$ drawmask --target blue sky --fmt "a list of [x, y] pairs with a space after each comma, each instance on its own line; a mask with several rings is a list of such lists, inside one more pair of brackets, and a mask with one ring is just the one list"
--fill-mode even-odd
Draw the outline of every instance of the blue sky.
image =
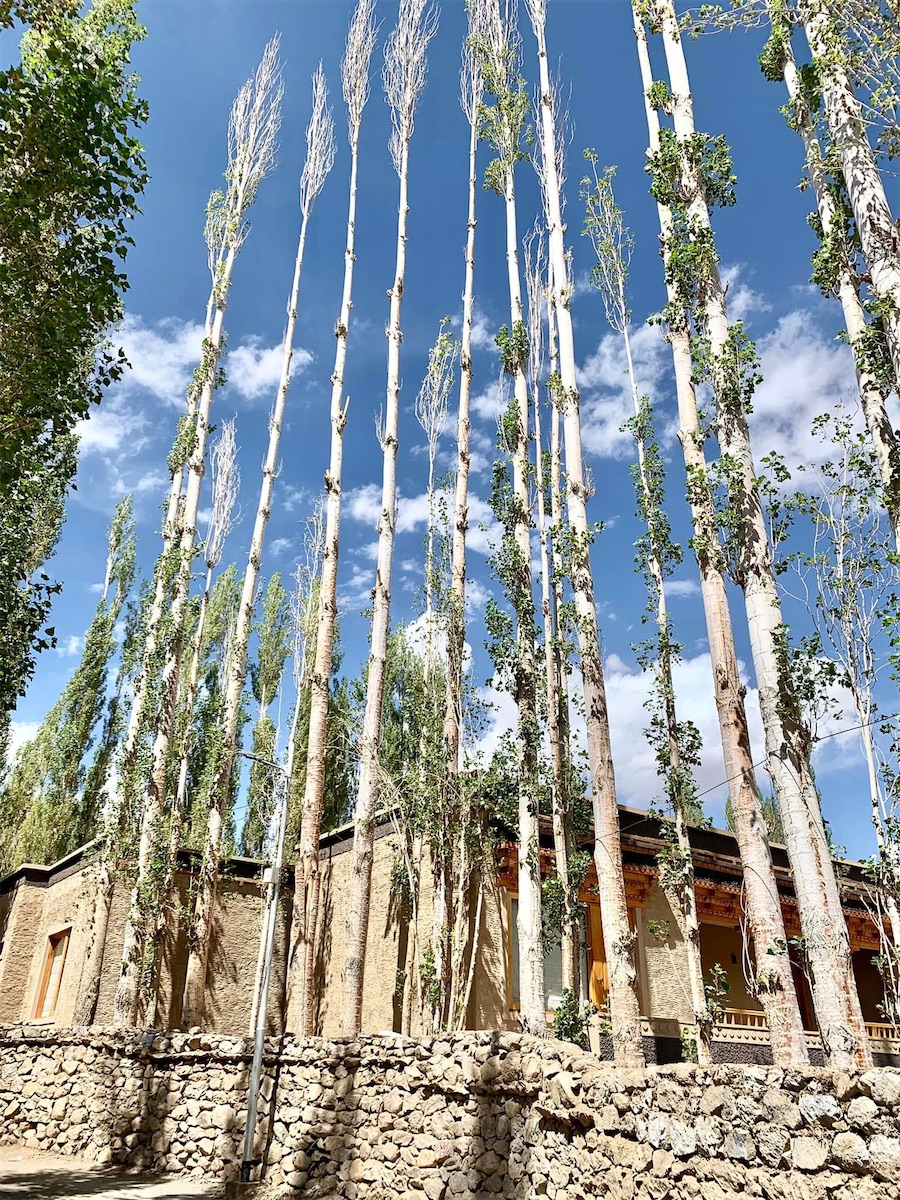
[[[263, 570], [290, 573], [302, 548], [303, 525], [327, 465], [329, 381], [341, 290], [349, 156], [338, 69], [352, 5], [341, 0], [143, 0], [140, 11], [149, 33], [133, 58], [152, 114], [144, 138], [151, 175], [127, 268], [131, 283], [121, 337], [134, 368], [83, 429], [81, 466], [53, 571], [66, 585], [54, 611], [61, 646], [41, 657], [33, 686], [14, 717], [19, 740], [42, 718], [74, 664], [103, 573], [106, 523], [119, 496], [134, 491], [141, 565], [148, 573], [156, 554], [166, 455], [197, 355], [209, 281], [202, 233], [205, 199], [221, 179], [229, 104], [274, 32], [281, 31], [286, 92], [278, 167], [262, 187], [252, 214], [253, 229], [236, 267], [227, 320], [229, 383], [214, 402], [217, 419], [236, 415], [245, 515], [226, 548], [225, 559], [243, 565], [256, 499], [299, 222], [297, 195], [313, 70], [322, 59], [335, 104], [338, 158], [312, 217], [301, 290], [294, 377]], [[668, 348], [644, 320], [665, 303], [656, 218], [644, 170], [646, 131], [627, 0], [554, 0], [547, 6], [550, 53], [571, 92], [568, 217], [578, 291], [573, 303], [588, 458], [597, 487], [592, 516], [608, 522], [594, 555], [620, 799], [645, 806], [659, 794], [651, 753], [640, 740], [646, 686], [631, 651], [645, 597], [632, 565], [636, 535], [628, 438], [618, 430], [629, 411], [621, 349], [586, 281], [591, 262], [578, 195], [583, 147], [596, 147], [602, 164], [617, 164], [616, 193], [636, 238], [631, 294], [642, 387], [654, 397], [670, 467], [669, 508], [677, 536], [688, 539], [680, 453], [673, 439], [674, 399]], [[757, 31], [686, 44], [699, 128], [726, 134], [734, 153], [740, 203], [716, 216], [717, 245], [730, 282], [731, 309], [758, 338], [765, 377], [752, 416], [758, 459], [775, 446], [796, 462], [819, 452], [808, 433], [812, 415], [854, 391], [849, 354], [834, 340], [840, 313], [809, 287], [809, 196], [799, 190], [802, 146], [778, 113], [783, 91], [764, 80], [755, 61], [763, 36]], [[394, 619], [409, 620], [418, 611], [424, 531], [424, 442], [411, 410], [440, 318], [460, 314], [466, 213], [468, 126], [459, 108], [457, 75], [466, 19], [462, 0], [443, 0], [411, 152], [408, 266], [403, 316], [399, 534], [395, 558]], [[388, 153], [389, 113], [380, 88], [381, 43], [396, 17], [396, 4], [379, 0], [381, 35], [362, 132], [354, 305], [345, 388], [352, 399], [345, 441], [345, 500], [340, 586], [345, 671], [353, 672], [367, 651], [364, 609], [373, 580], [380, 459], [373, 417], [384, 398], [388, 299], [393, 272], [397, 182]], [[477, 331], [475, 357], [474, 518], [485, 515], [493, 446], [497, 364], [492, 335], [508, 317], [501, 200], [480, 191], [476, 253]], [[720, 824], [725, 796], [702, 614], [692, 561], [688, 558], [672, 591], [673, 619], [686, 651], [676, 680], [682, 716], [698, 722], [706, 742], [700, 780], [710, 815]], [[864, 774], [856, 736], [828, 740], [816, 760], [826, 815], [852, 855], [871, 853]], [[479, 621], [490, 582], [485, 561], [487, 535], [476, 532], [470, 552], [475, 683], [483, 686], [489, 673]], [[757, 758], [763, 757], [740, 599], [733, 597], [739, 652], [747, 667]], [[520, 229], [529, 229], [539, 200], [533, 170], [520, 166]], [[532, 84], [536, 73], [534, 39], [523, 15], [524, 74]], [[503, 734], [509, 703], [501, 703], [488, 744]], [[451, 422], [441, 447], [444, 466], [452, 461]], [[1, 57], [11, 59], [16, 49], [6, 33]], [[659, 76], [663, 50], [651, 46]], [[828, 728], [854, 723], [848, 713]]]

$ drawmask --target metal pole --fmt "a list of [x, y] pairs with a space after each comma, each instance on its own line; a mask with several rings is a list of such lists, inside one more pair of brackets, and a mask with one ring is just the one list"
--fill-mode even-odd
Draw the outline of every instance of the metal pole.
[[267, 893], [267, 906], [263, 926], [263, 940], [265, 955], [255, 1020], [254, 1051], [249, 1084], [246, 1120], [240, 1176], [241, 1182], [249, 1182], [254, 1164], [253, 1152], [266, 1024], [267, 1002], [274, 950], [284, 844], [286, 833], [294, 738], [292, 729], [288, 753], [288, 765], [269, 764], [278, 772], [278, 800], [276, 838]]

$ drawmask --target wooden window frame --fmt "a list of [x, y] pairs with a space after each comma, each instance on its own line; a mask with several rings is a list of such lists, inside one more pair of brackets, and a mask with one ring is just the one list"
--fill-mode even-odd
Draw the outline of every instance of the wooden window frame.
[[[33, 1008], [32, 1019], [38, 1021], [54, 1021], [69, 948], [72, 926], [68, 925], [48, 934], [42, 970]], [[64, 939], [61, 962], [54, 992], [49, 1008], [45, 1011], [48, 991], [58, 944]]]

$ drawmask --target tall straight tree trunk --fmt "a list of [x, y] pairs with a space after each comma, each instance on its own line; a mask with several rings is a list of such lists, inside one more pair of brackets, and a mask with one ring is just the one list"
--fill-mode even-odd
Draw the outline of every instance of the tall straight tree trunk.
[[[468, 527], [468, 481], [470, 465], [470, 401], [473, 377], [472, 338], [474, 298], [477, 177], [478, 110], [484, 88], [476, 56], [470, 46], [464, 54], [461, 76], [462, 105], [470, 126], [467, 235], [465, 250], [465, 277], [460, 356], [460, 387], [457, 426], [457, 455], [451, 560], [451, 591], [447, 643], [447, 673], [444, 730], [447, 772], [452, 777], [459, 773], [462, 711], [462, 677], [465, 634], [466, 542]], [[473, 10], [469, 8], [470, 32]]]
[[536, 506], [540, 561], [541, 606], [544, 646], [545, 701], [552, 783], [551, 806], [555, 868], [563, 898], [563, 918], [560, 936], [562, 987], [577, 996], [580, 991], [578, 921], [581, 911], [570, 880], [570, 864], [575, 847], [569, 815], [568, 770], [560, 726], [561, 688], [558, 636], [550, 562], [550, 532], [547, 521], [547, 483], [544, 470], [544, 450], [541, 416], [540, 378], [542, 367], [541, 333], [542, 329], [541, 301], [548, 290], [544, 284], [544, 247], [536, 231], [525, 238], [530, 368], [534, 417]]
[[194, 910], [191, 944], [184, 986], [183, 1024], [189, 1027], [200, 1023], [203, 1019], [210, 940], [217, 897], [223, 820], [237, 751], [237, 740], [250, 637], [266, 529], [272, 506], [286, 401], [290, 385], [298, 301], [310, 212], [334, 161], [333, 130], [321, 64], [313, 78], [313, 109], [307, 132], [307, 155], [300, 185], [301, 223], [282, 347], [282, 365], [275, 405], [269, 421], [269, 440], [263, 468], [260, 495], [245, 573], [229, 663], [221, 721], [221, 757], [209, 813], [203, 858]]
[[142, 965], [147, 946], [148, 923], [156, 908], [156, 887], [153, 881], [153, 863], [161, 848], [166, 799], [168, 756], [177, 692], [180, 657], [181, 631], [189, 595], [201, 485], [204, 472], [205, 446], [209, 430], [209, 414], [218, 379], [218, 365], [223, 343], [225, 313], [235, 254], [232, 248], [225, 259], [210, 337], [205, 342], [203, 366], [204, 378], [198, 404], [194, 449], [188, 462], [188, 481], [181, 518], [175, 588], [170, 608], [171, 639], [161, 677], [161, 699], [152, 751], [150, 782], [143, 809], [137, 859], [137, 876], [131, 895], [123, 952], [123, 962], [114, 1005], [114, 1024], [129, 1025], [136, 1019]]
[[[658, 209], [670, 312], [667, 335], [672, 348], [679, 421], [679, 440], [683, 451], [694, 534], [693, 542], [699, 572], [724, 765], [742, 868], [745, 913], [761, 981], [758, 996], [767, 1017], [774, 1063], [781, 1065], [803, 1065], [809, 1061], [787, 945], [787, 935], [754, 770], [742, 685], [740, 680], [714, 505], [709, 481], [695, 390], [688, 323], [669, 271], [673, 244], [672, 212], [660, 203]], [[653, 80], [645, 30], [636, 4], [634, 22], [651, 155], [659, 152], [659, 118], [648, 97]]]
[[[738, 525], [740, 582], [744, 594], [768, 758], [767, 763], [778, 796], [794, 878], [807, 958], [811, 968], [813, 997], [827, 1060], [834, 1069], [871, 1065], [871, 1055], [852, 968], [849, 940], [810, 761], [811, 743], [785, 661], [785, 633], [766, 526], [760, 502], [740, 377], [718, 266], [713, 253], [701, 284], [703, 317], [710, 345], [712, 387], [717, 413], [717, 435], [721, 451], [737, 467], [730, 497]], [[661, 0], [662, 31], [670, 79], [675, 134], [683, 146], [694, 134], [693, 107], [680, 33], [672, 0]], [[687, 212], [695, 230], [712, 232], [703, 185], [692, 162], [682, 152], [682, 171], [688, 199]]]
[[115, 998], [114, 1020], [117, 1025], [129, 1025], [136, 1019], [140, 979], [148, 935], [154, 923], [160, 891], [152, 865], [160, 853], [165, 812], [169, 751], [177, 696], [184, 623], [191, 585], [199, 505], [212, 400], [219, 383], [219, 363], [224, 341], [224, 321], [235, 260], [248, 231], [245, 219], [260, 183], [273, 165], [282, 94], [278, 57], [279, 41], [276, 36], [267, 46], [255, 76], [240, 90], [232, 108], [229, 126], [229, 150], [228, 189], [214, 200], [211, 211], [219, 213], [218, 222], [207, 216], [207, 245], [215, 240], [208, 234], [212, 224], [221, 231], [214, 286], [215, 306], [196, 379], [199, 387], [196, 419], [187, 467], [188, 477], [180, 523], [180, 533], [169, 616], [170, 629], [152, 749], [149, 786], [143, 806], [135, 883], [132, 890], [124, 942], [122, 969]]
[[545, 0], [527, 0], [538, 45], [542, 171], [548, 214], [549, 255], [554, 284], [559, 348], [561, 396], [565, 444], [568, 515], [573, 534], [571, 581], [576, 611], [592, 789], [596, 865], [602, 927], [609, 970], [609, 993], [612, 1035], [616, 1061], [623, 1066], [640, 1066], [644, 1063], [634, 951], [634, 936], [630, 927], [624, 883], [618, 810], [603, 668], [590, 555], [591, 533], [587, 517], [587, 491], [584, 477], [578, 388], [558, 170], [554, 106], [545, 35]]
[[401, 310], [405, 281], [408, 210], [408, 163], [416, 105], [425, 81], [427, 46], [437, 27], [437, 10], [425, 8], [425, 0], [401, 0], [398, 21], [386, 47], [384, 77], [386, 94], [392, 110], [393, 128], [390, 151], [399, 179], [399, 194], [395, 277], [390, 293], [386, 408], [380, 438], [383, 451], [382, 501], [368, 671], [351, 867], [351, 882], [346, 918], [346, 956], [343, 971], [342, 1030], [350, 1037], [360, 1032], [365, 957], [368, 929], [385, 675], [390, 618], [391, 582], [396, 511], [396, 471], [398, 440], [400, 377]]
[[[551, 406], [550, 417], [549, 495], [550, 499], [552, 575], [553, 589], [552, 601], [556, 634], [554, 649], [559, 707], [557, 717], [560, 747], [567, 776], [570, 772], [570, 722], [567, 668], [568, 656], [563, 647], [566, 636], [559, 623], [559, 615], [563, 610], [565, 594], [565, 565], [560, 543], [564, 540], [563, 529], [564, 513], [562, 497], [562, 455], [560, 417], [557, 392], [552, 388], [548, 388]], [[552, 278], [547, 292], [549, 364], [551, 378], [558, 376], [558, 357], [555, 307]], [[570, 803], [566, 815], [574, 847], [574, 830]]]
[[646, 517], [649, 553], [645, 559], [651, 593], [655, 598], [658, 656], [655, 666], [666, 731], [668, 756], [666, 771], [669, 796], [673, 808], [675, 833], [683, 871], [676, 898], [677, 918], [685, 945], [690, 996], [696, 1032], [697, 1061], [703, 1066], [712, 1063], [712, 1021], [704, 984], [694, 870], [688, 823], [683, 794], [685, 773], [691, 768], [683, 762], [675, 696], [672, 643], [665, 584], [667, 558], [657, 527], [656, 507], [659, 502], [650, 479], [647, 460], [645, 433], [642, 423], [643, 408], [638, 388], [632, 351], [627, 305], [623, 285], [620, 301], [622, 331], [635, 419], [635, 437], [638, 459], [638, 485], [642, 495], [641, 507]]
[[823, 0], [800, 0], [798, 11], [814, 57], [829, 132], [841, 165], [865, 261], [869, 271], [873, 293], [882, 302], [886, 337], [896, 379], [900, 381], [900, 238], [874, 154], [868, 139], [862, 106], [856, 96], [850, 79], [845, 37]]
[[[873, 446], [884, 493], [884, 500], [896, 544], [900, 549], [900, 453], [895, 432], [887, 412], [886, 393], [867, 363], [864, 348], [867, 323], [859, 292], [859, 287], [848, 249], [840, 258], [833, 287], [842, 305], [848, 340], [852, 350], [862, 410]], [[784, 32], [783, 51], [783, 78], [795, 111], [796, 127], [803, 141], [810, 180], [813, 186], [824, 241], [831, 241], [839, 235], [838, 218], [813, 114], [802, 93], [796, 64], [789, 38], [789, 28]], [[774, 31], [779, 18], [770, 1]]]
[[[518, 803], [518, 919], [520, 1015], [526, 1030], [536, 1034], [547, 1025], [542, 933], [538, 803], [537, 796], [537, 733], [535, 627], [531, 572], [529, 483], [530, 467], [528, 423], [528, 390], [524, 360], [515, 364], [514, 383], [515, 420], [510, 439], [515, 517], [514, 605], [516, 620], [516, 698], [518, 714], [517, 744], [519, 776]], [[518, 257], [518, 242], [514, 167], [507, 167], [505, 180], [506, 240], [511, 329], [524, 327]]]
[[349, 401], [343, 402], [343, 388], [351, 313], [354, 266], [359, 140], [362, 116], [369, 92], [369, 65], [375, 37], [373, 13], [374, 0], [359, 0], [351, 25], [342, 68], [343, 93], [347, 108], [351, 161], [342, 301], [337, 327], [330, 410], [331, 436], [329, 467], [325, 475], [326, 499], [325, 535], [314, 662], [310, 682], [310, 707], [307, 752], [307, 770], [301, 815], [300, 838], [295, 861], [295, 881], [288, 980], [286, 1027], [298, 1035], [312, 1035], [314, 1018], [313, 980], [320, 891], [319, 845], [324, 803], [329, 691], [338, 606], [337, 587], [339, 557], [343, 439]]

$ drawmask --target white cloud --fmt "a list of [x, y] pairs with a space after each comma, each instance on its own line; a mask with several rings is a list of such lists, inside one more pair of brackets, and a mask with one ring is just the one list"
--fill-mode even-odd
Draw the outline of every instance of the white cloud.
[[727, 290], [727, 299], [729, 314], [733, 320], [746, 320], [752, 313], [763, 313], [771, 310], [771, 305], [760, 292], [756, 291], [745, 282], [745, 277], [748, 272], [747, 264], [737, 263], [721, 267], [721, 276]]
[[852, 400], [857, 393], [851, 352], [847, 346], [823, 336], [820, 325], [809, 311], [797, 310], [781, 318], [773, 330], [757, 341], [763, 379], [754, 396], [750, 423], [757, 469], [764, 456], [773, 451], [780, 452], [791, 470], [802, 464], [821, 464], [830, 458], [829, 447], [812, 434], [811, 427], [815, 417], [834, 408], [838, 402]]
[[270, 551], [273, 557], [281, 557], [293, 548], [294, 542], [289, 538], [283, 537], [273, 538], [269, 546]]
[[[589, 453], [601, 457], [623, 458], [630, 455], [633, 447], [632, 435], [621, 428], [634, 412], [623, 339], [618, 333], [610, 332], [602, 337], [596, 351], [586, 360], [578, 372], [579, 387], [582, 392], [582, 435], [585, 448]], [[665, 383], [671, 374], [671, 353], [658, 326], [645, 325], [634, 328], [631, 335], [632, 350], [640, 395], [648, 394], [658, 402]], [[658, 428], [657, 433], [663, 442], [671, 441], [675, 429]]]
[[40, 723], [36, 721], [32, 722], [11, 720], [9, 728], [9, 737], [7, 749], [7, 762], [12, 765], [17, 754], [24, 746], [35, 738], [40, 728]]
[[[644, 734], [649, 718], [644, 705], [650, 694], [652, 677], [613, 654], [605, 662], [605, 679], [618, 798], [620, 803], [642, 808], [660, 800], [663, 782], [657, 773], [655, 753]], [[716, 823], [722, 824], [727, 789], [709, 655], [705, 653], [681, 661], [675, 666], [674, 681], [679, 719], [695, 721], [703, 740], [700, 766], [696, 773], [698, 791], [705, 794], [703, 803]], [[515, 704], [509, 696], [487, 688], [482, 697], [497, 706], [479, 746], [487, 758], [504, 738], [512, 736], [516, 721]], [[755, 688], [747, 688], [746, 705], [754, 761], [760, 761], [764, 755], [762, 731]], [[576, 703], [581, 695], [581, 682], [576, 672], [569, 683], [573, 701], [573, 737], [584, 747], [584, 722]]]
[[473, 309], [473, 320], [471, 334], [472, 349], [485, 349], [496, 350], [495, 336], [496, 332], [486, 315], [482, 312], [476, 304]]
[[497, 380], [490, 384], [482, 391], [472, 396], [470, 400], [470, 407], [473, 414], [482, 420], [496, 424], [499, 415], [506, 402], [506, 390], [505, 381]]
[[107, 396], [100, 405], [93, 408], [88, 418], [77, 423], [75, 433], [79, 440], [79, 447], [82, 454], [96, 453], [107, 455], [135, 454], [146, 442], [141, 435], [146, 426], [146, 420], [143, 414], [126, 404], [123, 397], [113, 394]]
[[667, 597], [675, 598], [692, 597], [700, 594], [700, 587], [698, 582], [693, 579], [673, 579], [666, 581], [665, 590]]
[[[492, 543], [498, 536], [498, 526], [488, 503], [471, 492], [469, 498], [469, 529], [466, 548], [484, 554], [490, 551]], [[370, 483], [351, 490], [345, 494], [342, 510], [348, 519], [364, 522], [372, 528], [376, 527], [381, 514], [381, 484]], [[426, 528], [428, 518], [428, 492], [424, 492], [410, 498], [398, 494], [396, 531], [398, 535]]]
[[188, 384], [201, 356], [204, 328], [201, 323], [186, 322], [174, 317], [166, 318], [151, 325], [145, 323], [139, 315], [127, 314], [122, 323], [120, 335], [125, 353], [131, 365], [123, 380], [125, 387], [137, 386], [149, 392], [161, 401], [176, 407], [183, 405]]
[[[282, 360], [282, 343], [269, 347], [262, 346], [260, 337], [253, 336], [228, 354], [225, 364], [228, 382], [245, 400], [253, 401], [265, 396], [270, 396], [274, 403], [274, 395], [280, 379]], [[312, 363], [313, 354], [302, 347], [295, 347], [292, 359], [291, 371], [294, 378]]]
[[56, 646], [56, 653], [61, 657], [74, 657], [79, 653], [83, 645], [83, 638], [78, 635], [71, 635], [67, 638], [61, 639]]

